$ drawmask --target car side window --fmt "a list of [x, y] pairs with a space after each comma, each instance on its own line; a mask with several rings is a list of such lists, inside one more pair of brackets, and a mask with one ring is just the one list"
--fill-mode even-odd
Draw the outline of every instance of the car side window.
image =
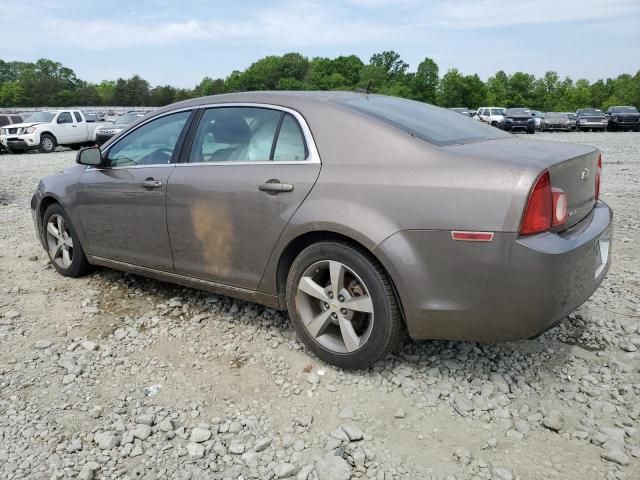
[[6, 116], [0, 116], [0, 127], [3, 126], [8, 125], [9, 123], [9, 118]]
[[276, 133], [283, 114], [281, 111], [267, 108], [251, 107], [214, 107], [206, 110], [201, 119], [194, 137], [189, 158], [189, 163], [212, 162], [245, 162], [268, 161], [272, 158], [272, 152]]
[[106, 162], [106, 167], [116, 167], [165, 164], [171, 163], [172, 158], [181, 133], [184, 128], [191, 113], [190, 110], [178, 113], [167, 115], [151, 121], [139, 127], [114, 144], [108, 151]]
[[15, 123], [23, 123], [23, 121], [21, 117], [17, 116], [11, 116], [12, 122]]
[[57, 124], [62, 124], [73, 123], [72, 117], [70, 112], [64, 112], [60, 113], [57, 119]]
[[300, 125], [291, 114], [286, 113], [283, 119], [278, 135], [273, 157], [273, 161], [299, 161], [307, 159], [308, 152]]
[[74, 111], [74, 116], [76, 120], [76, 122], [81, 123], [83, 121], [82, 117], [80, 113], [76, 111]]

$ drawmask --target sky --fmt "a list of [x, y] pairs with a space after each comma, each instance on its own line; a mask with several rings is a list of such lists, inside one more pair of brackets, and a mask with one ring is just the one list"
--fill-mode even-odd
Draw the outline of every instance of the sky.
[[509, 73], [523, 71], [540, 75], [549, 70], [557, 71], [562, 76], [592, 80], [640, 71], [640, 0], [322, 0], [238, 0], [234, 1], [194, 0], [0, 0], [0, 59], [27, 61], [49, 58], [73, 69], [80, 78], [94, 82], [139, 74], [153, 85], [170, 85], [192, 88], [206, 76], [224, 78], [234, 70], [243, 70], [253, 62], [267, 55], [278, 55], [294, 51], [309, 57], [357, 54], [366, 63], [373, 53], [389, 50], [397, 51], [413, 72], [425, 57], [431, 57], [438, 63], [442, 75], [448, 68], [457, 68], [466, 75], [476, 73], [484, 80], [501, 69]]

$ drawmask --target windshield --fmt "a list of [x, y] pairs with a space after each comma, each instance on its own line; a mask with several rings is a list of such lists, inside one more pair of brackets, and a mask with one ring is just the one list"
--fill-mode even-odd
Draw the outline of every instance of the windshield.
[[585, 115], [602, 115], [602, 111], [599, 109], [581, 109], [577, 112], [580, 114]]
[[34, 123], [50, 123], [53, 119], [57, 112], [34, 112], [26, 118], [25, 122]]
[[521, 108], [511, 108], [507, 110], [507, 115], [514, 116], [531, 116], [531, 112], [529, 109]]
[[114, 125], [127, 125], [131, 124], [140, 118], [144, 116], [142, 113], [127, 113], [129, 114], [124, 114], [117, 119], [114, 123]]
[[444, 146], [509, 137], [509, 135], [497, 129], [473, 120], [468, 116], [461, 115], [453, 111], [437, 107], [421, 102], [392, 97], [373, 95], [364, 95], [333, 101], [347, 108], [380, 120], [420, 139], [439, 146]]
[[569, 118], [568, 114], [559, 112], [550, 112], [545, 115], [545, 118], [552, 118], [567, 119]]
[[612, 108], [612, 112], [615, 113], [638, 113], [638, 111], [635, 107], [631, 106], [626, 106], [628, 107], [616, 107]]

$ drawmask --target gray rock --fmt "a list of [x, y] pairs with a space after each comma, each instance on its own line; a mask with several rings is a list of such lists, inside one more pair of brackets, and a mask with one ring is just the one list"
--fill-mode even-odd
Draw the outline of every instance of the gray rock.
[[351, 477], [351, 469], [348, 463], [342, 457], [336, 456], [327, 456], [318, 461], [315, 466], [317, 475], [319, 480], [349, 480]]
[[307, 382], [308, 382], [313, 385], [320, 383], [320, 377], [316, 373], [312, 372], [308, 374], [306, 378]]
[[237, 440], [233, 440], [229, 446], [228, 449], [229, 453], [236, 455], [240, 455], [245, 452], [245, 448], [244, 444]]
[[256, 452], [260, 452], [268, 448], [272, 441], [272, 439], [270, 438], [264, 437], [256, 440], [253, 448]]
[[364, 435], [361, 429], [357, 426], [353, 424], [345, 424], [341, 426], [341, 427], [344, 432], [348, 438], [349, 441], [353, 442], [357, 441], [362, 440]]
[[76, 376], [77, 375], [69, 373], [71, 374], [64, 375], [62, 381], [63, 385], [68, 385], [74, 382], [76, 378]]
[[8, 310], [3, 316], [4, 318], [8, 320], [12, 320], [17, 318], [20, 317], [20, 313], [16, 310]]
[[96, 433], [94, 436], [94, 442], [98, 444], [98, 447], [102, 450], [110, 450], [118, 445], [119, 441], [117, 436], [111, 433], [105, 432], [101, 433]]
[[124, 340], [128, 335], [128, 333], [125, 329], [121, 328], [118, 328], [113, 334], [115, 340], [120, 341]]
[[241, 432], [243, 428], [242, 429], [242, 425], [238, 422], [234, 421], [235, 422], [231, 422], [229, 426], [228, 432], [233, 434], [237, 434]]
[[309, 477], [315, 468], [314, 465], [307, 465], [303, 467], [302, 467], [298, 473], [296, 477], [296, 480], [308, 480]]
[[50, 347], [53, 343], [52, 341], [48, 340], [38, 340], [34, 345], [34, 349], [41, 350], [43, 350]]
[[192, 459], [198, 459], [204, 457], [205, 451], [205, 446], [199, 443], [191, 442], [186, 445], [188, 456]]
[[191, 431], [190, 440], [191, 442], [200, 443], [204, 442], [210, 439], [212, 435], [211, 431], [207, 429], [197, 427]]
[[564, 426], [564, 419], [562, 414], [557, 410], [552, 410], [543, 418], [542, 423], [545, 427], [554, 431], [560, 431]]
[[165, 419], [158, 424], [158, 428], [162, 431], [164, 432], [168, 432], [173, 431], [173, 424], [171, 420]]
[[632, 342], [625, 338], [625, 339], [620, 340], [618, 345], [621, 350], [628, 352], [636, 352], [638, 348]]
[[132, 431], [132, 436], [141, 440], [146, 440], [151, 435], [152, 431], [151, 427], [148, 425], [142, 424], [138, 424]]
[[154, 424], [155, 416], [155, 415], [151, 413], [149, 414], [145, 414], [139, 415], [136, 419], [136, 424], [140, 424], [152, 426]]
[[616, 448], [606, 450], [600, 454], [603, 459], [619, 464], [623, 466], [629, 465], [630, 461], [629, 457], [625, 454], [623, 450]]
[[296, 474], [298, 470], [295, 466], [289, 463], [282, 463], [274, 466], [274, 472], [277, 478], [287, 478], [291, 477]]
[[463, 415], [473, 410], [473, 404], [471, 400], [466, 397], [462, 395], [456, 395], [454, 398], [454, 402], [453, 406], [459, 413]]
[[406, 414], [404, 410], [401, 408], [400, 408], [395, 412], [394, 416], [395, 418], [400, 419], [405, 418]]
[[510, 469], [503, 467], [494, 467], [493, 469], [493, 473], [497, 479], [504, 480], [513, 480], [514, 478], [512, 471]]
[[82, 348], [88, 351], [94, 351], [98, 349], [98, 345], [94, 342], [87, 340], [86, 340], [82, 342], [81, 343]]

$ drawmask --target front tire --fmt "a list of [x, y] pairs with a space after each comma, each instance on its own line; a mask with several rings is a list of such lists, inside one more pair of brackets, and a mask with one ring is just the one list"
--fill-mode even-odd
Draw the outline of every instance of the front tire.
[[342, 242], [323, 242], [309, 246], [300, 253], [291, 266], [287, 279], [286, 296], [289, 313], [298, 336], [307, 347], [322, 360], [346, 369], [364, 369], [389, 354], [398, 347], [403, 337], [404, 329], [399, 306], [389, 277], [380, 265], [368, 253]]
[[91, 266], [88, 261], [76, 232], [65, 211], [59, 204], [52, 204], [45, 212], [43, 219], [43, 234], [48, 255], [54, 268], [62, 275], [68, 277], [77, 277], [85, 275], [91, 271]]
[[51, 153], [55, 151], [56, 147], [56, 142], [55, 138], [51, 135], [47, 134], [42, 134], [39, 146], [39, 151], [42, 153]]

